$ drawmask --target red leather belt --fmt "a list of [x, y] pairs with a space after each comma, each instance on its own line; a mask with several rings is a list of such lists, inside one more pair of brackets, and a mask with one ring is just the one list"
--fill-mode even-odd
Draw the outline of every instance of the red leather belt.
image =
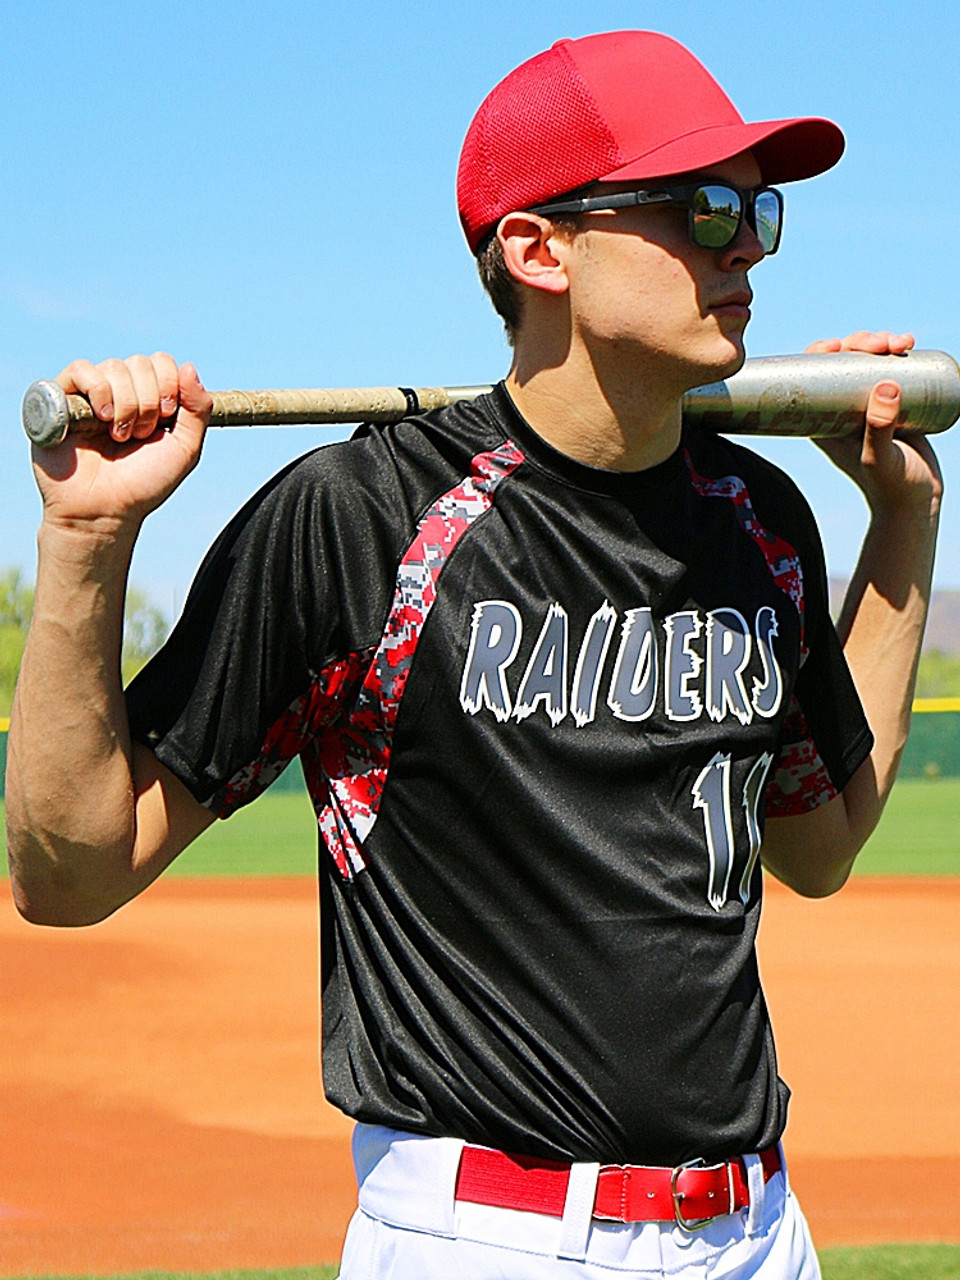
[[[749, 1192], [745, 1165], [741, 1157], [714, 1166], [695, 1161], [672, 1168], [636, 1166], [604, 1166], [600, 1168], [593, 1217], [618, 1222], [674, 1221], [692, 1231], [721, 1216], [749, 1206]], [[468, 1145], [463, 1148], [456, 1187], [456, 1198], [466, 1202], [538, 1213], [558, 1217], [563, 1217], [570, 1171], [569, 1163], [541, 1160]], [[765, 1182], [782, 1167], [778, 1147], [772, 1147], [760, 1153]]]

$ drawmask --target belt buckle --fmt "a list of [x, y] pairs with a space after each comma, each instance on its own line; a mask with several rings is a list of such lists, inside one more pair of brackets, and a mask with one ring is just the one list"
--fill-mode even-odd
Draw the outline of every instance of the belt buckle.
[[[670, 1189], [675, 1219], [680, 1228], [690, 1233], [702, 1230], [710, 1225], [720, 1217], [734, 1212], [734, 1204], [735, 1200], [731, 1162], [723, 1162], [709, 1166], [701, 1157], [678, 1165], [673, 1168], [671, 1175]], [[716, 1170], [726, 1167], [728, 1187], [729, 1208], [703, 1219], [689, 1220], [684, 1217], [681, 1206], [685, 1194], [678, 1189], [678, 1180], [683, 1172], [691, 1169]]]

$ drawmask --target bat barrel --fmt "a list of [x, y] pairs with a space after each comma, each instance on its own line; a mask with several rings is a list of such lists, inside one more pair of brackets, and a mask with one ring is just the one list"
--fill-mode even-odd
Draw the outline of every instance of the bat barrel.
[[[960, 370], [951, 356], [940, 351], [915, 351], [903, 356], [875, 356], [858, 353], [823, 354], [752, 359], [732, 378], [687, 392], [682, 405], [685, 418], [720, 433], [819, 437], [847, 435], [860, 430], [871, 387], [883, 379], [895, 379], [902, 387], [901, 429], [928, 434], [945, 430], [960, 418]], [[484, 394], [489, 386], [470, 387], [329, 389], [213, 392], [212, 426], [279, 426], [307, 424], [387, 423]], [[23, 399], [23, 426], [33, 444], [53, 448], [69, 433], [94, 435], [106, 430], [83, 397], [65, 394], [56, 382], [42, 381], [30, 385]]]
[[688, 391], [683, 402], [684, 416], [713, 431], [732, 434], [817, 437], [844, 436], [860, 430], [872, 386], [885, 379], [895, 380], [902, 388], [900, 429], [929, 435], [946, 430], [960, 418], [960, 369], [953, 357], [941, 351], [913, 351], [901, 356], [877, 356], [853, 352], [748, 359], [741, 370], [728, 380]]

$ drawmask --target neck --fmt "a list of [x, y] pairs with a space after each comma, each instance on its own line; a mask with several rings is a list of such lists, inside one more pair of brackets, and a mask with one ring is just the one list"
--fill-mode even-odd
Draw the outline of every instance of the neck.
[[581, 349], [579, 357], [568, 347], [564, 360], [553, 361], [519, 346], [505, 384], [520, 413], [537, 433], [560, 452], [588, 465], [616, 471], [639, 471], [656, 465], [672, 455], [680, 440], [683, 379], [664, 377], [664, 369], [654, 360], [633, 362], [628, 372], [618, 368], [615, 360], [606, 362], [607, 367]]

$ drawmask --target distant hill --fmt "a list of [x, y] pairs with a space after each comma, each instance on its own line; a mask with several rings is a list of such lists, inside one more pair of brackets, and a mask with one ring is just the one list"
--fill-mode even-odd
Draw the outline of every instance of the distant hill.
[[[932, 596], [930, 610], [923, 645], [923, 652], [938, 651], [947, 654], [960, 655], [960, 590], [935, 590]], [[829, 583], [831, 611], [835, 617], [839, 611], [848, 582], [841, 579], [830, 579]]]
[[930, 611], [923, 647], [925, 651], [938, 650], [943, 653], [960, 654], [960, 591], [948, 590], [933, 592]]

